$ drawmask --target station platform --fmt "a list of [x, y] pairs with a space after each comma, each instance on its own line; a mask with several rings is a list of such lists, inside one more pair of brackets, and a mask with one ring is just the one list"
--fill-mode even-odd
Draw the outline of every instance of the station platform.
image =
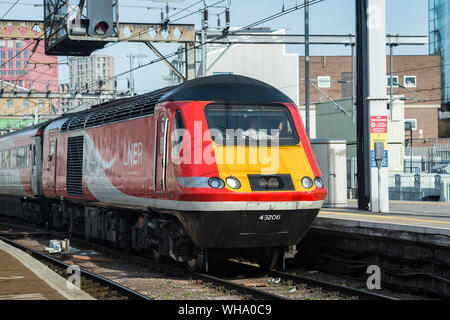
[[68, 289], [66, 285], [66, 280], [51, 270], [43, 264], [22, 251], [5, 243], [0, 240], [0, 300], [93, 300], [92, 297], [81, 290], [76, 288], [72, 289]]
[[358, 233], [366, 235], [381, 236], [403, 240], [426, 243], [431, 245], [446, 246], [450, 246], [450, 203], [434, 202], [396, 201], [390, 201], [390, 213], [377, 213], [359, 210], [357, 207], [357, 201], [349, 199], [347, 208], [322, 208], [312, 227], [314, 228], [340, 232], [354, 233]]

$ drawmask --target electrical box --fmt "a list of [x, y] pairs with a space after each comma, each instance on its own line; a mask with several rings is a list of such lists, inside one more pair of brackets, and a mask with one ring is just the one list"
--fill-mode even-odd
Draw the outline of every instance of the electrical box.
[[320, 169], [322, 177], [328, 192], [327, 196], [323, 205], [326, 207], [347, 207], [347, 180], [346, 147], [346, 140], [336, 139], [311, 139], [310, 142]]
[[384, 158], [384, 143], [382, 142], [375, 142], [374, 145], [374, 150], [375, 156], [374, 154], [375, 161], [382, 161]]

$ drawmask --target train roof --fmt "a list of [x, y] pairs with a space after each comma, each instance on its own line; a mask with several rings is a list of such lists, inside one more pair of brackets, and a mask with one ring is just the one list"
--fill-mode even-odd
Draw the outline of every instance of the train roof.
[[228, 75], [216, 75], [204, 77], [188, 81], [179, 85], [156, 90], [149, 93], [129, 98], [117, 99], [94, 106], [87, 110], [75, 113], [69, 113], [57, 118], [35, 126], [19, 130], [5, 135], [0, 138], [25, 134], [36, 134], [41, 128], [46, 130], [59, 129], [64, 132], [76, 130], [140, 117], [152, 114], [157, 103], [172, 101], [211, 101], [227, 103], [243, 103], [264, 104], [276, 102], [294, 103], [291, 99], [278, 89], [261, 81], [240, 75]]
[[216, 75], [199, 78], [184, 83], [177, 86], [162, 96], [160, 101], [208, 101], [225, 102], [244, 103], [265, 104], [275, 102], [281, 102], [294, 103], [290, 98], [278, 89], [264, 82], [251, 78], [239, 75]]

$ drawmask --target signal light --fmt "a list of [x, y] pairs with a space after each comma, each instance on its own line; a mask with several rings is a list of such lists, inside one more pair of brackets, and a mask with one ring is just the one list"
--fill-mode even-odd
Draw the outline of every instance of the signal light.
[[100, 21], [102, 22], [97, 23], [94, 30], [95, 34], [101, 36], [105, 35], [109, 27], [107, 23], [104, 21]]

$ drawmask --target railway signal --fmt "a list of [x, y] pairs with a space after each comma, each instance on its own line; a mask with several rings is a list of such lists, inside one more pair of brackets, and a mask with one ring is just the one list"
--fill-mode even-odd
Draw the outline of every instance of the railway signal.
[[87, 17], [89, 25], [88, 31], [88, 35], [92, 36], [101, 37], [109, 37], [114, 36], [113, 27], [114, 23], [113, 0], [87, 0]]

